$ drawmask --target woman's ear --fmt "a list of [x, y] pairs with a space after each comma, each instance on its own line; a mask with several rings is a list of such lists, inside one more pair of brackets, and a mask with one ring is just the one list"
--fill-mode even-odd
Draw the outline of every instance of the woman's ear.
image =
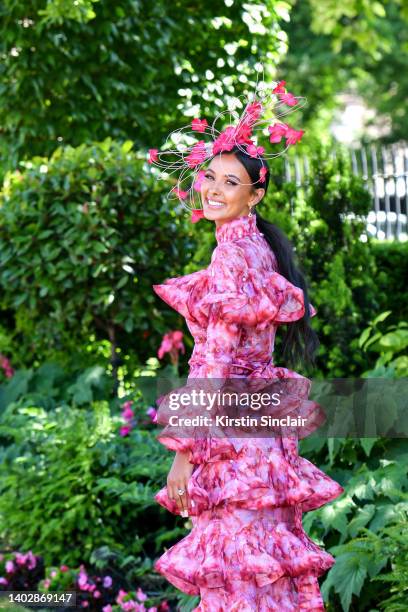
[[254, 206], [264, 197], [265, 193], [265, 189], [263, 188], [259, 188], [254, 190], [248, 203], [248, 205], [253, 206]]

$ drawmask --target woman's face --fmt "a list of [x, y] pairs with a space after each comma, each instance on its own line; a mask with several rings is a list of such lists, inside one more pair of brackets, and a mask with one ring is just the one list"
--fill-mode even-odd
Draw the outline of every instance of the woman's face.
[[253, 190], [252, 182], [245, 168], [233, 153], [223, 153], [214, 157], [205, 171], [205, 177], [201, 186], [201, 193], [204, 215], [207, 219], [215, 222], [217, 227], [235, 218], [247, 215], [251, 207], [261, 200], [265, 192], [264, 188]]

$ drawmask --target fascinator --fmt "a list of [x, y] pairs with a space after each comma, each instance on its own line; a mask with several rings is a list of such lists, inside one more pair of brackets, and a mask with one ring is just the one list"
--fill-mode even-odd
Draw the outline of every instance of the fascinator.
[[[304, 97], [294, 95], [285, 88], [286, 81], [281, 80], [268, 86], [263, 80], [258, 80], [254, 91], [250, 95], [237, 97], [233, 100], [228, 109], [218, 113], [211, 124], [204, 118], [193, 118], [189, 124], [171, 132], [161, 150], [155, 148], [149, 149], [148, 163], [161, 169], [159, 178], [167, 179], [175, 175], [176, 183], [169, 192], [168, 198], [178, 200], [183, 208], [191, 212], [191, 221], [194, 223], [204, 216], [200, 196], [201, 186], [205, 178], [204, 166], [216, 155], [237, 148], [251, 157], [259, 159], [261, 163], [258, 180], [251, 184], [261, 187], [267, 174], [266, 160], [283, 155], [289, 147], [300, 142], [305, 130], [294, 128], [280, 118], [303, 106], [307, 102]], [[272, 150], [267, 153], [266, 146]]]

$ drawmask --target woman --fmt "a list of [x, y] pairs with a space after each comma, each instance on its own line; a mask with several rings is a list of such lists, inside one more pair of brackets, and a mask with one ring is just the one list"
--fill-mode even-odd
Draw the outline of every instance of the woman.
[[[305, 459], [299, 458], [293, 439], [271, 438], [240, 438], [241, 449], [217, 449], [227, 441], [220, 439], [212, 440], [213, 447], [210, 456], [190, 438], [166, 438], [164, 434], [159, 440], [177, 452], [164, 489], [155, 496], [157, 501], [176, 514], [192, 512], [191, 501], [203, 501], [202, 489], [207, 495], [199, 514], [191, 517], [193, 528], [190, 534], [167, 551], [155, 564], [155, 568], [183, 592], [202, 596], [197, 611], [215, 611], [325, 610], [316, 578], [334, 564], [333, 557], [316, 546], [305, 534], [302, 527], [302, 512], [316, 508], [336, 498], [344, 489]], [[276, 329], [280, 323], [296, 324], [306, 339], [306, 351], [310, 354], [316, 344], [304, 313], [307, 301], [304, 281], [293, 265], [291, 254], [283, 235], [252, 212], [265, 195], [268, 185], [269, 171], [264, 185], [256, 181], [262, 163], [237, 149], [214, 157], [208, 167], [201, 189], [205, 218], [215, 222], [217, 244], [211, 263], [205, 274], [188, 275], [154, 287], [158, 295], [184, 315], [196, 342], [190, 362], [190, 378], [206, 378], [225, 379], [234, 375], [267, 378], [297, 378], [297, 373], [273, 365], [271, 357]], [[233, 305], [241, 290], [245, 271], [256, 269], [261, 277], [284, 286], [285, 298], [279, 307], [257, 312], [258, 322], [267, 321], [269, 325], [258, 331], [256, 326], [245, 324], [245, 319]], [[203, 302], [211, 305], [206, 335], [200, 321], [194, 318], [194, 309], [202, 308]], [[300, 289], [276, 273], [279, 261], [304, 290]], [[295, 330], [285, 348], [299, 348]], [[189, 302], [194, 284], [194, 304]]]
[[[297, 453], [297, 440], [293, 437], [196, 439], [172, 436], [168, 426], [158, 439], [176, 454], [165, 487], [154, 498], [173, 513], [191, 517], [193, 528], [187, 536], [168, 550], [156, 561], [155, 568], [184, 593], [202, 596], [196, 612], [271, 612], [320, 611], [324, 609], [317, 578], [333, 565], [334, 558], [315, 544], [302, 529], [302, 512], [317, 508], [342, 494], [342, 487]], [[289, 329], [285, 341], [285, 354], [293, 357], [302, 353], [301, 338], [305, 360], [312, 362], [317, 343], [306, 313], [317, 313], [308, 301], [305, 281], [294, 265], [290, 244], [278, 229], [261, 218], [256, 209], [268, 189], [269, 170], [266, 160], [252, 157], [239, 146], [212, 157], [200, 187], [204, 216], [215, 223], [217, 246], [207, 269], [154, 286], [156, 293], [184, 316], [195, 341], [188, 379], [214, 378], [218, 381], [236, 377], [308, 381], [304, 377], [286, 368], [273, 366], [272, 356], [276, 328], [285, 322]], [[301, 406], [312, 414], [317, 404], [305, 400]], [[263, 182], [259, 180], [261, 168], [267, 168]]]

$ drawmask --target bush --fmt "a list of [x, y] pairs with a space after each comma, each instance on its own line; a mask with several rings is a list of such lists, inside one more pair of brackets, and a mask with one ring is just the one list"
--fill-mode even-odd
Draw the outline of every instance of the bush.
[[[37, 157], [20, 165], [22, 170], [7, 174], [0, 196], [0, 277], [2, 325], [3, 344], [12, 349], [14, 367], [38, 365], [50, 359], [68, 366], [72, 362], [85, 367], [93, 364], [100, 356], [98, 342], [107, 342], [107, 358], [111, 357], [113, 368], [127, 359], [131, 376], [135, 364], [143, 363], [152, 353], [159, 341], [152, 333], [151, 315], [156, 317], [159, 334], [167, 330], [167, 320], [174, 320], [163, 303], [156, 299], [151, 285], [176, 272], [186, 263], [193, 248], [184, 216], [177, 207], [169, 212], [165, 194], [170, 187], [157, 181], [142, 158], [131, 151], [132, 143], [119, 144], [108, 139], [102, 143], [57, 149], [49, 159]], [[134, 353], [136, 342], [139, 346], [138, 353]]]
[[71, 565], [89, 561], [93, 551], [105, 545], [118, 553], [144, 558], [154, 554], [163, 541], [159, 518], [161, 510], [153, 498], [154, 492], [163, 486], [170, 456], [154, 438], [142, 401], [136, 403], [141, 425], [145, 417], [146, 425], [133, 428], [128, 436], [119, 436], [119, 429], [123, 422], [107, 401], [94, 401], [90, 404], [82, 403], [81, 408], [64, 403], [46, 408], [31, 402], [29, 396], [11, 402], [4, 408], [0, 428], [1, 453], [0, 506], [2, 540], [14, 549], [40, 551], [47, 565], [59, 563]]

